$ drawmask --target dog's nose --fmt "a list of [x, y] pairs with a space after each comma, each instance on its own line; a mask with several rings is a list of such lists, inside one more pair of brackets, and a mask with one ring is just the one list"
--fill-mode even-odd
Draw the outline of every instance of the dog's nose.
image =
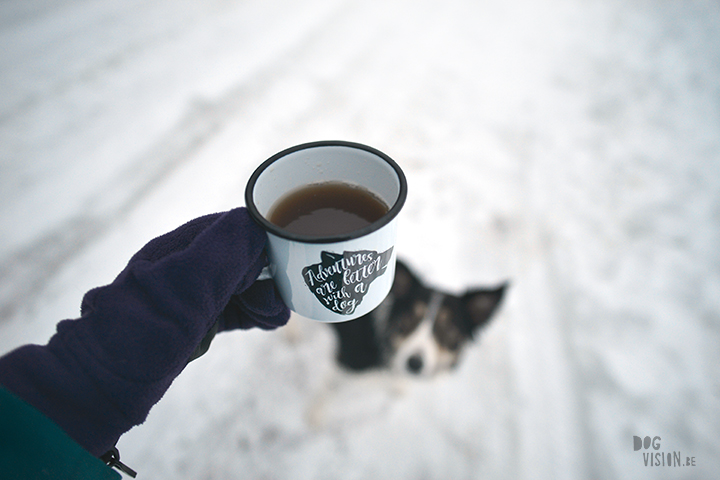
[[422, 370], [423, 366], [423, 359], [419, 354], [415, 354], [410, 357], [407, 361], [407, 368], [411, 373], [418, 374]]

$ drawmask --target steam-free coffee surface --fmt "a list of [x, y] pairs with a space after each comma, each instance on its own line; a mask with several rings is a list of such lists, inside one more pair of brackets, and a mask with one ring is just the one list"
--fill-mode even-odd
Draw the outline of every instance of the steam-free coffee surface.
[[350, 233], [369, 225], [379, 219], [388, 212], [389, 207], [376, 196], [364, 188], [337, 182], [326, 182], [307, 186], [290, 193], [278, 201], [273, 207], [268, 217], [269, 221], [291, 233], [319, 237]]

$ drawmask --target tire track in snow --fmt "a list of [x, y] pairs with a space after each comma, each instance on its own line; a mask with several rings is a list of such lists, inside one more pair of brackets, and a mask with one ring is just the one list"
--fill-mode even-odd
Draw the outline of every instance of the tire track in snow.
[[145, 153], [132, 162], [114, 179], [100, 188], [90, 199], [85, 210], [76, 213], [59, 225], [6, 256], [0, 263], [0, 322], [6, 321], [22, 308], [30, 307], [35, 298], [39, 298], [54, 275], [88, 246], [104, 235], [124, 218], [175, 171], [193, 159], [193, 155], [215, 136], [230, 119], [248, 106], [248, 101], [258, 103], [274, 87], [273, 79], [281, 77], [280, 71], [291, 67], [290, 59], [297, 55], [297, 51], [320, 29], [325, 17], [320, 15], [298, 31], [297, 42], [287, 41], [288, 48], [281, 50], [276, 57], [266, 59], [262, 69], [215, 101], [195, 101], [183, 118]]

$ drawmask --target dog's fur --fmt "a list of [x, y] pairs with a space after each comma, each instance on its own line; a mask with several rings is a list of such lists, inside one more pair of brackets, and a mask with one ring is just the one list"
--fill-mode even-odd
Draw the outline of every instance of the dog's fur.
[[380, 306], [368, 314], [353, 321], [332, 324], [339, 340], [337, 358], [340, 365], [351, 371], [362, 371], [370, 369], [388, 369], [399, 372], [428, 376], [454, 368], [457, 364], [464, 346], [487, 324], [499, 305], [507, 287], [507, 283], [493, 289], [469, 289], [461, 297], [430, 288], [422, 283], [403, 262], [397, 261], [395, 279], [390, 293]]

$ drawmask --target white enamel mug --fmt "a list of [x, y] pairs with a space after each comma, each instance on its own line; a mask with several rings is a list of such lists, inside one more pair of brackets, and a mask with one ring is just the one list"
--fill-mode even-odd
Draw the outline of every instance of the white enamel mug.
[[[246, 205], [253, 218], [268, 234], [269, 275], [274, 279], [282, 299], [291, 310], [307, 318], [323, 322], [339, 322], [351, 320], [366, 314], [379, 305], [389, 292], [394, 279], [396, 255], [395, 244], [398, 214], [402, 208], [407, 194], [407, 183], [402, 170], [390, 157], [372, 147], [344, 141], [322, 141], [295, 146], [276, 154], [260, 165], [252, 175], [247, 185], [245, 195]], [[293, 234], [270, 222], [267, 217], [278, 200], [302, 187], [324, 182], [341, 182], [366, 189], [384, 201], [390, 209], [383, 217], [367, 226], [349, 233], [321, 237]]]

